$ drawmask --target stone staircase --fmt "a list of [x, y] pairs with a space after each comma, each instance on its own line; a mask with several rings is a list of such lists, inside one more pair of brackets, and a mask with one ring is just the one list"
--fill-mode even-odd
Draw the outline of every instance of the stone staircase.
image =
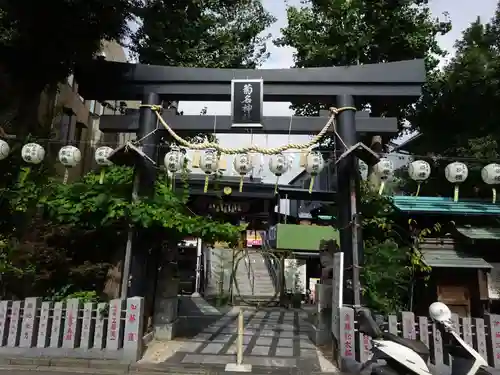
[[251, 302], [264, 302], [277, 300], [277, 295], [278, 289], [273, 271], [268, 261], [263, 253], [259, 250], [255, 250], [249, 249], [239, 263], [235, 275], [237, 286], [234, 287], [234, 295], [236, 300]]

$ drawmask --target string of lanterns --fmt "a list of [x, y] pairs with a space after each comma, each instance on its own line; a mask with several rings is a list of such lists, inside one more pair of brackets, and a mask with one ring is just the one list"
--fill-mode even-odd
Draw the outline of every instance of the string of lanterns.
[[[192, 167], [201, 169], [205, 174], [204, 192], [208, 192], [209, 178], [221, 170], [221, 153], [215, 149], [207, 149], [200, 151], [196, 151], [195, 159], [192, 163]], [[19, 180], [22, 185], [30, 171], [30, 167], [41, 163], [45, 157], [46, 152], [43, 146], [37, 143], [28, 143], [21, 148], [21, 157], [27, 166], [22, 169]], [[175, 183], [175, 174], [185, 169], [188, 161], [191, 161], [186, 154], [187, 150], [174, 145], [164, 157], [165, 170], [172, 176], [172, 187]], [[311, 194], [315, 179], [326, 166], [321, 152], [309, 151], [302, 151], [300, 166], [311, 176], [309, 188]], [[456, 161], [447, 165], [445, 169], [445, 178], [454, 185], [453, 201], [458, 202], [460, 184], [467, 180], [469, 173], [467, 165]], [[67, 183], [70, 168], [78, 166], [82, 159], [81, 151], [75, 146], [68, 145], [62, 147], [58, 153], [58, 160], [65, 168], [63, 183]], [[277, 189], [279, 178], [292, 169], [293, 158], [283, 153], [270, 155], [268, 166], [271, 173], [276, 176], [275, 193]], [[431, 167], [429, 163], [423, 160], [417, 160], [410, 163], [408, 167], [408, 176], [418, 184], [415, 196], [419, 196], [422, 183], [431, 177]], [[241, 192], [243, 188], [244, 177], [250, 173], [255, 167], [255, 155], [249, 152], [236, 155], [233, 160], [234, 171], [240, 176], [239, 191]], [[497, 192], [495, 186], [500, 184], [500, 164], [491, 163], [482, 168], [481, 175], [483, 182], [492, 188], [492, 202], [496, 203]], [[394, 175], [395, 168], [393, 162], [387, 158], [383, 158], [372, 168], [380, 180], [379, 194], [383, 194], [386, 182]], [[100, 168], [99, 184], [103, 184], [106, 169], [113, 164], [108, 158], [114, 150], [107, 146], [101, 146], [95, 150], [94, 160]], [[6, 159], [12, 150], [5, 140], [0, 140], [0, 160]]]
[[[454, 189], [453, 199], [456, 203], [459, 198], [459, 187], [461, 183], [465, 182], [468, 177], [469, 173], [467, 165], [461, 162], [452, 162], [445, 167], [445, 177], [450, 183], [454, 184]], [[429, 178], [431, 174], [431, 167], [429, 163], [423, 160], [416, 160], [409, 164], [408, 169], [408, 174], [411, 179], [417, 182], [418, 187], [415, 195], [418, 196], [420, 192], [421, 184]], [[483, 182], [492, 187], [492, 203], [496, 203], [496, 188], [493, 186], [500, 184], [500, 164], [492, 163], [482, 168], [481, 175]], [[386, 158], [382, 158], [374, 167], [374, 171], [381, 181], [379, 194], [383, 193], [385, 182], [394, 175], [394, 167], [393, 162]]]

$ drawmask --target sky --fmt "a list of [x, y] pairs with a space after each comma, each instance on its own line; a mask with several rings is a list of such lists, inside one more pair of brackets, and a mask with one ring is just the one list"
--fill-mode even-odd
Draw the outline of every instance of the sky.
[[[443, 13], [447, 12], [453, 26], [452, 31], [439, 39], [441, 46], [452, 54], [455, 40], [460, 38], [462, 31], [479, 16], [485, 23], [493, 16], [496, 6], [497, 0], [430, 0], [430, 7], [434, 17], [443, 17]], [[298, 136], [276, 135], [270, 136], [258, 135], [252, 136], [240, 134], [226, 135], [221, 134], [217, 136], [221, 145], [227, 147], [236, 147], [254, 144], [261, 146], [274, 147], [290, 142], [299, 143], [307, 141], [310, 136]], [[286, 26], [286, 6], [300, 6], [300, 0], [262, 0], [264, 7], [278, 19], [265, 33], [271, 33], [273, 38], [280, 37], [280, 29]], [[269, 42], [267, 47], [271, 54], [269, 59], [263, 64], [262, 69], [271, 69], [288, 68], [293, 65], [293, 48], [279, 48]], [[230, 115], [230, 103], [222, 102], [180, 102], [180, 108], [186, 114], [198, 114], [206, 105], [209, 115]], [[293, 113], [289, 108], [289, 103], [264, 102], [264, 116], [288, 116]], [[281, 178], [280, 183], [285, 183], [299, 173], [301, 169], [296, 159], [293, 168]], [[264, 160], [262, 176], [266, 181], [274, 178], [267, 168], [268, 160]]]

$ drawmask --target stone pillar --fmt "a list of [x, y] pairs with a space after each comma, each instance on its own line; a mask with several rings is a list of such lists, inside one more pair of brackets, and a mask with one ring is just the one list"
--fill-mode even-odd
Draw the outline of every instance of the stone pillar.
[[37, 312], [41, 305], [41, 298], [35, 297], [27, 298], [24, 303], [24, 311], [22, 321], [21, 336], [20, 343], [20, 347], [29, 348], [34, 347], [36, 343], [37, 336], [39, 325], [38, 326], [39, 320], [37, 316]]
[[171, 340], [175, 335], [175, 326], [177, 322], [178, 302], [179, 279], [175, 278], [172, 278], [172, 271], [167, 267], [163, 267], [159, 273], [157, 289], [156, 290], [154, 320], [153, 324], [156, 338], [160, 340]]

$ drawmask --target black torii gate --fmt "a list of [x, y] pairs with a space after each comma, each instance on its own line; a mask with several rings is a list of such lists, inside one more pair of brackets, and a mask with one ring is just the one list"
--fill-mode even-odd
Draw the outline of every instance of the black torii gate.
[[[89, 64], [75, 68], [75, 77], [79, 85], [79, 93], [87, 99], [100, 100], [141, 100], [144, 105], [159, 105], [163, 100], [182, 101], [231, 101], [231, 80], [236, 79], [264, 80], [264, 89], [262, 95], [264, 101], [335, 102], [337, 107], [354, 107], [354, 96], [418, 97], [421, 93], [421, 86], [425, 80], [424, 60], [417, 60], [343, 67], [251, 70], [247, 69], [216, 69], [155, 66], [101, 61], [97, 60]], [[337, 167], [337, 202], [339, 209], [340, 245], [345, 257], [345, 267], [344, 302], [349, 305], [359, 305], [359, 272], [358, 265], [362, 260], [362, 243], [356, 204], [359, 181], [355, 157], [353, 153], [339, 160]], [[373, 118], [365, 113], [349, 110], [338, 113], [337, 124], [338, 134], [348, 148], [357, 144], [357, 133], [397, 133], [397, 118]], [[218, 133], [248, 133], [248, 128], [233, 128], [231, 116], [181, 116], [167, 110], [162, 115], [171, 128], [181, 135], [183, 131], [211, 132], [216, 128]], [[260, 127], [251, 129], [253, 133], [279, 134], [305, 134], [318, 133], [325, 125], [328, 119], [323, 112], [319, 117], [262, 117]], [[155, 130], [157, 119], [151, 108], [145, 106], [140, 109], [138, 114], [122, 115], [103, 115], [100, 121], [100, 130], [104, 132], [136, 132], [139, 140]], [[144, 265], [146, 249], [134, 245], [131, 266], [131, 281], [128, 291], [129, 295], [145, 296]], [[139, 171], [139, 196], [151, 194], [155, 178], [155, 169], [146, 163]], [[143, 145], [142, 150], [147, 157], [155, 159], [157, 138], [153, 143]], [[347, 150], [336, 146], [340, 154]]]

